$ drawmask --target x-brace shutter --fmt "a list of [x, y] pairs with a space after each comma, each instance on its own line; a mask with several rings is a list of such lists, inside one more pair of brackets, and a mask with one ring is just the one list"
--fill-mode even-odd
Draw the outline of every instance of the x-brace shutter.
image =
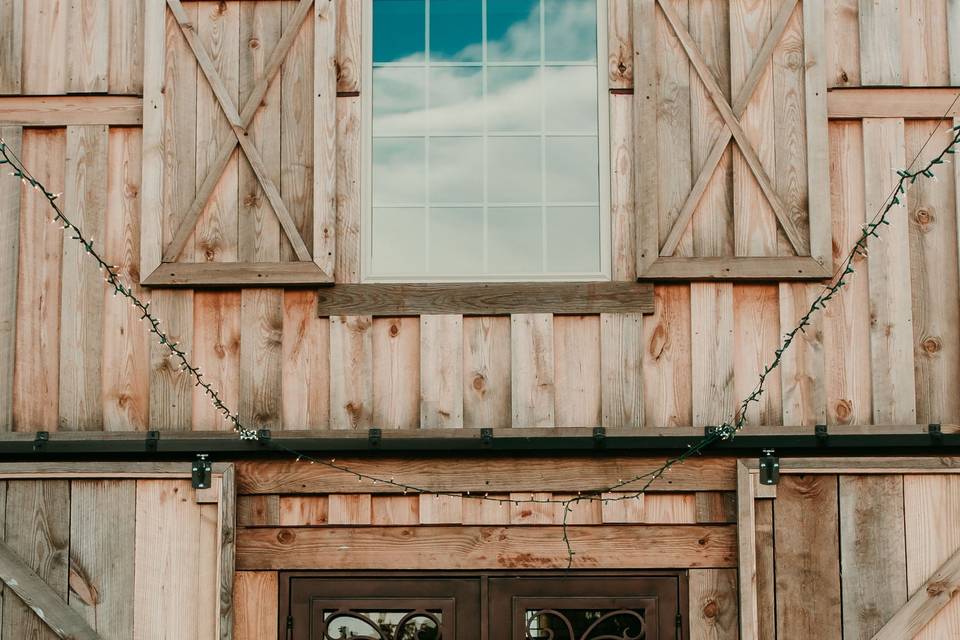
[[[803, 0], [805, 106], [809, 235], [798, 226], [795, 215], [782, 199], [741, 121], [783, 38], [790, 21], [802, 0], [785, 0], [779, 8], [743, 82], [730, 103], [698, 45], [673, 4], [662, 0], [638, 0], [636, 20], [637, 122], [638, 248], [638, 274], [640, 278], [673, 279], [805, 279], [829, 277], [830, 243], [826, 126], [826, 91], [823, 64], [824, 9], [822, 0]], [[660, 173], [672, 170], [656, 156], [659, 112], [658, 73], [666, 72], [657, 66], [658, 22], [661, 16], [679, 43], [697, 81], [702, 83], [722, 122], [701, 169], [669, 230], [662, 228], [660, 205], [657, 196]], [[796, 257], [679, 257], [675, 255], [731, 142], [737, 147]]]
[[[336, 50], [336, 3], [300, 0], [240, 110], [180, 0], [145, 0], [144, 170], [141, 280], [146, 285], [166, 286], [285, 285], [333, 282], [335, 219], [333, 186], [335, 132], [332, 124], [335, 111], [336, 77], [334, 62]], [[267, 165], [249, 130], [273, 81], [307, 20], [315, 20], [314, 83], [314, 140], [301, 140], [314, 151], [313, 255], [292, 216]], [[179, 212], [169, 243], [163, 244], [163, 215], [169, 215], [171, 205], [164, 200], [165, 153], [165, 127], [193, 127], [196, 122], [169, 122], [165, 117], [165, 82], [178, 80], [164, 77], [168, 40], [178, 34], [167, 33], [167, 10], [185, 40], [234, 135], [213, 151], [208, 171], [199, 182], [192, 203], [185, 212]], [[297, 261], [287, 262], [190, 263], [178, 262], [238, 145], [243, 152], [292, 249]]]

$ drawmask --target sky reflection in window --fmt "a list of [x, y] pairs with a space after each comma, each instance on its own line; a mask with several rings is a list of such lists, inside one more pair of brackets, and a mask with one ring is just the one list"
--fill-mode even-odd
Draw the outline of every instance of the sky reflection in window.
[[601, 271], [599, 143], [598, 124], [597, 0], [373, 0], [373, 31], [372, 258], [372, 277], [462, 277], [505, 276], [519, 279], [547, 274], [598, 275]]

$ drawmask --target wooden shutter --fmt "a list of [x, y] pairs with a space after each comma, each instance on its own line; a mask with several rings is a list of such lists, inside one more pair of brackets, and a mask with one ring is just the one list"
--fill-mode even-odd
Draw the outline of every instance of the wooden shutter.
[[329, 0], [189, 2], [178, 0], [145, 0], [145, 59], [141, 275], [142, 283], [159, 286], [280, 285], [333, 282], [336, 161], [336, 3]]
[[800, 279], [828, 277], [831, 258], [823, 0], [791, 0], [751, 3], [692, 3], [663, 0], [637, 0], [635, 18], [637, 163], [638, 277], [661, 279]]

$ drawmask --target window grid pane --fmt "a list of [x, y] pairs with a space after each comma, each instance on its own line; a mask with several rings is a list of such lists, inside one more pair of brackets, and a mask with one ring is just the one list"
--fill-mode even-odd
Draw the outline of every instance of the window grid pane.
[[[473, 2], [454, 9], [450, 0], [421, 0], [423, 21], [423, 50], [404, 57], [373, 60], [374, 78], [379, 70], [408, 68], [424, 81], [417, 89], [422, 90], [423, 118], [404, 113], [407, 122], [423, 123], [424, 130], [404, 130], [402, 118], [397, 127], [378, 127], [377, 116], [392, 113], [390, 105], [382, 106], [377, 102], [417, 103], [407, 94], [381, 97], [388, 85], [374, 86], [374, 149], [391, 138], [422, 139], [423, 156], [409, 159], [422, 164], [422, 201], [404, 202], [396, 205], [422, 209], [425, 257], [419, 265], [388, 264], [373, 256], [375, 276], [424, 271], [442, 277], [496, 274], [531, 276], [555, 273], [600, 273], [601, 238], [592, 238], [580, 249], [568, 239], [559, 242], [564, 252], [575, 249], [567, 265], [550, 250], [551, 240], [558, 243], [558, 230], [550, 222], [549, 210], [560, 206], [588, 217], [570, 228], [601, 229], [597, 82], [598, 76], [596, 5], [595, 0], [475, 0], [480, 9], [480, 57], [477, 61], [468, 36], [453, 34], [432, 20], [458, 11], [471, 15]], [[444, 268], [455, 262], [449, 255], [436, 261], [431, 254], [449, 252], [449, 246], [433, 247], [433, 222], [441, 211], [450, 214], [457, 209], [482, 211], [482, 266], [450, 272]], [[504, 252], [490, 243], [504, 240], [504, 212], [537, 210], [539, 218], [539, 246], [526, 248], [531, 256], [539, 255], [538, 267], [515, 272], [490, 263], [494, 255], [502, 260]], [[547, 41], [552, 31], [563, 36], [558, 26], [571, 16], [549, 13], [555, 11], [585, 12], [591, 12], [589, 56], [581, 45], [571, 56], [547, 54], [563, 50]], [[533, 38], [525, 38], [516, 21], [505, 30], [500, 23], [494, 29], [505, 42], [491, 43], [491, 27], [498, 15], [491, 16], [491, 5], [498, 12], [531, 8], [524, 25], [537, 32]], [[491, 152], [522, 144], [522, 140], [537, 141], [537, 152], [505, 157]], [[499, 95], [491, 94], [491, 77], [509, 78], [511, 74], [522, 80]], [[509, 105], [499, 108], [511, 100], [528, 114], [516, 131], [510, 129]], [[587, 152], [582, 156], [558, 159], [548, 155], [552, 149]], [[510, 223], [530, 241], [528, 216]], [[374, 157], [374, 185], [378, 184], [377, 172], [395, 171]], [[564, 185], [565, 171], [579, 170], [578, 184]], [[430, 39], [440, 33], [442, 55], [436, 60]], [[495, 206], [498, 212], [498, 231], [492, 234], [490, 215]], [[474, 93], [471, 68], [479, 71], [479, 97]], [[455, 52], [450, 43], [463, 36], [468, 47]], [[451, 230], [448, 222], [435, 241], [448, 241]], [[452, 27], [471, 34], [476, 26], [459, 23]], [[476, 233], [476, 227], [464, 217], [464, 233]], [[528, 188], [517, 190], [503, 184], [504, 179]], [[492, 115], [494, 107], [508, 115], [504, 120]], [[399, 0], [374, 0], [374, 15], [379, 5]], [[561, 168], [559, 175], [547, 175], [551, 167]], [[523, 83], [523, 71], [533, 71], [533, 75]], [[479, 165], [467, 152], [480, 154]], [[558, 199], [550, 193], [564, 191]]]

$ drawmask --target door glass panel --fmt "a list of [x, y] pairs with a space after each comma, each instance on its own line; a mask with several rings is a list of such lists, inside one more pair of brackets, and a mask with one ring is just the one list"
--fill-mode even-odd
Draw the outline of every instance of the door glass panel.
[[646, 640], [645, 614], [643, 609], [634, 610], [570, 609], [557, 610], [549, 609], [529, 609], [525, 614], [527, 640], [600, 640], [608, 638], [615, 638], [619, 640]]
[[378, 640], [442, 640], [441, 630], [443, 617], [441, 611], [379, 611], [338, 610], [325, 611], [321, 637], [325, 640], [366, 640], [372, 638]]

